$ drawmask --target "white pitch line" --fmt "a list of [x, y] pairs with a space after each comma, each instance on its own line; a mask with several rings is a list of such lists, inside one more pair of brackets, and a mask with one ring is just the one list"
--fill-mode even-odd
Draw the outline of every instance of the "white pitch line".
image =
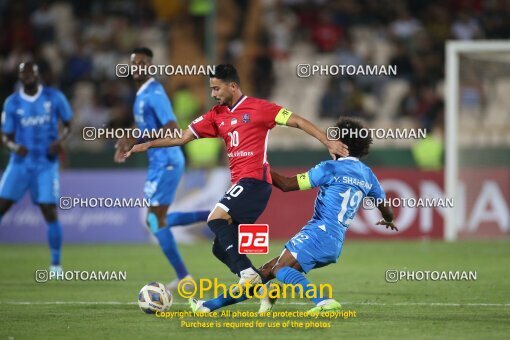
[[[433, 307], [437, 306], [452, 307], [510, 307], [510, 303], [447, 303], [425, 302], [410, 302], [390, 303], [368, 302], [341, 302], [341, 304], [348, 305], [357, 305], [380, 306], [429, 306]], [[31, 302], [25, 301], [0, 301], [0, 304], [7, 305], [137, 305], [137, 302], [104, 301], [100, 302], [96, 301], [35, 301]], [[312, 305], [308, 302], [282, 302], [277, 305]], [[189, 305], [185, 302], [175, 302], [174, 305]], [[258, 302], [250, 302], [247, 304], [258, 304]]]

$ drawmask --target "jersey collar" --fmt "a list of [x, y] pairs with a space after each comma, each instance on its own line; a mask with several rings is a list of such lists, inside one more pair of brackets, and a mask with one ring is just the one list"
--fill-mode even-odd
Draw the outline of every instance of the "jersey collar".
[[233, 106], [233, 107], [228, 109], [230, 109], [230, 112], [234, 112], [236, 108], [240, 106], [240, 105], [247, 97], [246, 95], [242, 95], [238, 100]]
[[38, 99], [42, 92], [43, 88], [43, 86], [39, 84], [37, 92], [33, 95], [29, 95], [24, 92], [23, 87], [19, 90], [19, 93], [22, 99], [23, 99], [30, 102], [34, 102]]
[[359, 161], [359, 158], [350, 156], [346, 157], [343, 157], [336, 160], [339, 161], [350, 160]]
[[136, 95], [140, 95], [150, 84], [151, 83], [156, 79], [152, 77], [150, 78], [144, 83], [142, 85], [138, 90], [136, 94]]

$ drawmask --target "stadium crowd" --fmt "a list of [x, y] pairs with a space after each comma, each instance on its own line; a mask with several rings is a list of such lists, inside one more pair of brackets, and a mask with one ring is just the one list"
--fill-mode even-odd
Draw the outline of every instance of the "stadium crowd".
[[[318, 102], [317, 116], [328, 119], [346, 115], [378, 121], [380, 102], [391, 99], [396, 101], [396, 109], [391, 110], [388, 119], [410, 118], [421, 127], [431, 128], [443, 114], [443, 101], [439, 89], [444, 77], [444, 44], [446, 40], [503, 39], [510, 37], [510, 2], [502, 0], [399, 1], [353, 0], [332, 1], [320, 0], [261, 1], [257, 39], [257, 52], [250, 55], [252, 66], [247, 81], [255, 96], [271, 98], [278, 81], [276, 65], [289, 59], [297, 45], [308, 45], [316, 55], [329, 54], [339, 64], [379, 64], [398, 65], [397, 77], [331, 77]], [[161, 62], [172, 63], [167, 46], [170, 34], [185, 18], [192, 23], [196, 39], [205, 46], [204, 20], [213, 10], [210, 2], [201, 0], [183, 1], [84, 1], [72, 0], [64, 2], [14, 1], [0, 1], [0, 20], [2, 28], [0, 39], [0, 97], [3, 101], [16, 87], [16, 67], [22, 60], [33, 59], [38, 63], [44, 82], [58, 87], [68, 96], [75, 112], [75, 131], [71, 147], [101, 150], [111, 147], [111, 143], [83, 143], [79, 127], [88, 126], [126, 127], [132, 123], [131, 107], [135, 92], [131, 83], [115, 76], [115, 65], [128, 61], [130, 50], [139, 45], [151, 45]], [[235, 10], [238, 15], [233, 31], [228, 34], [218, 34], [217, 61], [238, 63], [246, 45], [242, 34], [245, 23], [249, 23], [249, 1], [218, 0], [216, 13], [222, 18], [225, 6]], [[175, 102], [177, 114], [184, 124], [208, 106], [183, 84], [172, 84], [170, 95]], [[470, 87], [472, 94], [467, 100], [483, 100], [481, 90]], [[388, 95], [388, 88], [392, 88], [397, 95]]]

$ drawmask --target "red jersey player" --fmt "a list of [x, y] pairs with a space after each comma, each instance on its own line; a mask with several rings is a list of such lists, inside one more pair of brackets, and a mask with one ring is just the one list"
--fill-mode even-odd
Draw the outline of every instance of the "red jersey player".
[[238, 225], [244, 223], [254, 223], [264, 210], [271, 194], [271, 178], [267, 155], [267, 148], [269, 132], [276, 124], [299, 128], [317, 139], [326, 146], [332, 155], [348, 156], [348, 151], [345, 145], [338, 141], [329, 141], [323, 132], [310, 122], [285, 108], [270, 102], [244, 95], [240, 88], [240, 79], [234, 66], [227, 64], [215, 66], [215, 73], [210, 75], [211, 96], [219, 103], [205, 114], [195, 119], [183, 133], [181, 138], [158, 139], [133, 146], [124, 156], [128, 157], [135, 152], [143, 152], [151, 148], [183, 145], [195, 139], [220, 137], [224, 140], [227, 147], [233, 185], [212, 211], [208, 219], [208, 225], [216, 236], [213, 245], [213, 254], [241, 278], [239, 283], [243, 286], [246, 282], [254, 285], [262, 282], [262, 278], [246, 255], [238, 253]]

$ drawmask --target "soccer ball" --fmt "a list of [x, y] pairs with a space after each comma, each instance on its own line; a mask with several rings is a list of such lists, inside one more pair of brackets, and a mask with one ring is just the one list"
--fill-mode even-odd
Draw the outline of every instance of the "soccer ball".
[[151, 282], [143, 287], [140, 291], [138, 297], [138, 305], [142, 311], [148, 314], [154, 314], [158, 311], [163, 312], [169, 310], [172, 304], [173, 300], [172, 294], [170, 292], [163, 284], [156, 282]]

